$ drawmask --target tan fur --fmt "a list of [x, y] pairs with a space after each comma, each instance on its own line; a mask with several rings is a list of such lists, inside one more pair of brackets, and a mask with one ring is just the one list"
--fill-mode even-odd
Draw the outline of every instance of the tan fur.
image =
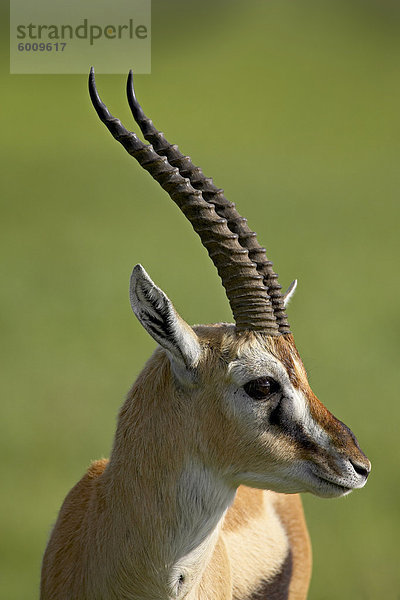
[[234, 503], [230, 509], [228, 510], [224, 521], [223, 530], [228, 533], [235, 532], [248, 524], [250, 520], [264, 515], [264, 491], [244, 486], [239, 486]]
[[[296, 385], [305, 389], [310, 403], [316, 402], [308, 386], [305, 373], [291, 337], [266, 338], [256, 334], [236, 335], [231, 325], [195, 328], [202, 347], [202, 357], [197, 368], [195, 383], [186, 391], [175, 381], [167, 354], [159, 348], [139, 376], [121, 410], [111, 458], [94, 462], [65, 500], [43, 558], [41, 600], [94, 600], [127, 599], [144, 600], [182, 598], [190, 600], [249, 600], [262, 583], [273, 581], [290, 553], [293, 563], [289, 599], [296, 600], [306, 599], [311, 570], [311, 549], [300, 500], [297, 495], [287, 495], [240, 486], [233, 504], [228, 508], [236, 492], [236, 469], [261, 470], [271, 451], [283, 465], [311, 453], [280, 433], [247, 441], [238, 429], [237, 417], [234, 412], [225, 414], [224, 393], [230, 382], [229, 364], [250, 352], [250, 356], [259, 356], [259, 346], [279, 359]], [[350, 447], [349, 435], [328, 412], [318, 406], [312, 409], [327, 432], [346, 444], [355, 455], [357, 451]], [[178, 584], [179, 572], [185, 576]]]
[[234, 504], [228, 511], [223, 526], [224, 537], [228, 547], [234, 576], [233, 585], [233, 598], [242, 599], [256, 591], [262, 580], [271, 580], [278, 571], [290, 550], [292, 554], [293, 564], [293, 572], [289, 598], [295, 600], [306, 598], [311, 574], [311, 546], [300, 498], [298, 495], [279, 494], [271, 491], [263, 491], [240, 486]]
[[197, 590], [193, 590], [193, 600], [232, 600], [232, 573], [235, 569], [235, 565], [231, 562], [223, 535], [219, 536], [212, 558], [206, 568]]
[[[290, 548], [293, 554], [294, 571], [289, 600], [299, 600], [306, 597], [311, 575], [311, 547], [299, 495], [285, 495], [241, 486], [238, 490], [234, 503], [229, 509], [225, 517], [222, 530], [212, 557], [197, 588], [193, 592], [193, 600], [243, 600], [256, 590], [261, 581], [271, 579], [279, 570]], [[77, 567], [82, 549], [76, 542], [65, 545], [65, 540], [73, 540], [77, 530], [82, 527], [88, 506], [94, 506], [97, 493], [96, 486], [109, 461], [102, 459], [93, 462], [89, 467], [87, 473], [68, 495], [60, 512], [58, 521], [59, 527], [55, 529], [47, 548], [43, 563], [42, 590], [51, 589], [53, 598], [68, 599], [73, 592], [79, 598], [85, 598], [81, 584], [71, 591], [63, 590], [68, 585], [62, 575], [63, 571], [70, 576]], [[50, 555], [54, 562], [53, 566], [47, 564]]]
[[[261, 584], [265, 581], [271, 581], [281, 568], [289, 551], [289, 542], [286, 532], [273, 504], [271, 497], [272, 492], [262, 492], [261, 511], [254, 514], [249, 514], [241, 527], [237, 527], [233, 530], [227, 530], [225, 534], [225, 540], [231, 560], [233, 576], [233, 598], [238, 599], [246, 598], [257, 591]], [[253, 490], [248, 489], [250, 493], [246, 493], [247, 499]], [[235, 511], [235, 504], [230, 510]]]
[[287, 533], [293, 557], [293, 572], [289, 592], [289, 596], [290, 600], [300, 600], [307, 597], [312, 567], [312, 559], [311, 544], [305, 520], [300, 496], [296, 494], [292, 495], [286, 495], [270, 492], [273, 496], [273, 503], [281, 521]]

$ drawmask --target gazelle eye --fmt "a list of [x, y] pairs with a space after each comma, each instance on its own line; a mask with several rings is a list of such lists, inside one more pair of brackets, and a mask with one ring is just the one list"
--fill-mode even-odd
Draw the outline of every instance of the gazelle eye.
[[276, 393], [280, 390], [280, 386], [278, 382], [272, 378], [268, 377], [263, 377], [247, 382], [243, 387], [246, 393], [252, 398], [256, 400], [261, 400], [266, 399], [270, 396]]

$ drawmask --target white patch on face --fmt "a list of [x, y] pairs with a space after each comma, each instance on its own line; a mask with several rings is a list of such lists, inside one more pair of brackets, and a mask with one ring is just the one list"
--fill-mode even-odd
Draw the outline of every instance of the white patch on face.
[[[299, 421], [307, 435], [318, 445], [325, 449], [329, 449], [331, 445], [330, 438], [323, 428], [314, 420], [309, 409], [308, 402], [301, 390], [293, 389], [293, 393], [296, 395], [301, 396], [304, 407], [304, 411]], [[301, 371], [303, 367], [294, 358], [298, 371]]]
[[[308, 399], [303, 392], [292, 384], [284, 365], [257, 340], [244, 347], [240, 355], [229, 364], [225, 405], [229, 418], [234, 419], [240, 432], [244, 448], [239, 464], [232, 464], [227, 473], [231, 482], [285, 493], [310, 492], [320, 496], [331, 497], [345, 495], [350, 489], [364, 485], [365, 477], [357, 475], [348, 458], [336, 449], [325, 429], [312, 417]], [[281, 397], [271, 396], [270, 401], [253, 400], [242, 387], [247, 383], [261, 377], [271, 377], [279, 383], [281, 390]], [[311, 449], [307, 459], [298, 447], [304, 434], [325, 453], [315, 453], [314, 457]], [[303, 370], [302, 363], [296, 364], [300, 377]], [[277, 421], [272, 418], [276, 409]]]
[[[275, 357], [269, 353], [259, 344], [254, 344], [251, 349], [230, 364], [228, 368], [233, 383], [240, 387], [251, 380], [266, 376], [274, 378], [281, 386], [284, 396], [292, 401], [292, 418], [299, 423], [314, 442], [326, 449], [330, 448], [330, 441], [329, 437], [322, 427], [314, 420], [310, 412], [308, 402], [302, 391], [294, 387], [290, 380], [286, 370], [282, 363]], [[300, 373], [303, 367], [294, 359]]]
[[[312, 490], [313, 483], [309, 481], [309, 461], [296, 457], [295, 446], [289, 452], [290, 441], [286, 444], [275, 428], [268, 426], [272, 407], [267, 402], [251, 400], [242, 387], [249, 381], [263, 377], [270, 377], [276, 380], [280, 385], [284, 402], [288, 411], [288, 428], [287, 433], [290, 437], [290, 429], [296, 425], [320, 447], [327, 449], [331, 447], [330, 438], [321, 426], [313, 420], [309, 407], [308, 400], [300, 389], [294, 387], [283, 364], [260, 344], [254, 343], [251, 348], [247, 348], [238, 358], [231, 362], [228, 368], [229, 372], [227, 402], [239, 426], [244, 427], [250, 436], [254, 435], [254, 443], [265, 449], [265, 468], [260, 472], [241, 472], [235, 480], [248, 485], [285, 493], [293, 493]], [[298, 364], [299, 373], [303, 369], [302, 365]], [[284, 423], [281, 432], [285, 434]]]
[[274, 356], [268, 352], [259, 344], [254, 344], [251, 349], [230, 363], [228, 369], [231, 383], [239, 388], [244, 386], [248, 382], [255, 379], [263, 377], [270, 377], [276, 380], [280, 385], [284, 395], [292, 400], [293, 404], [293, 416], [296, 420], [303, 421], [308, 410], [308, 405], [302, 393], [295, 389], [290, 381], [289, 377], [285, 368], [281, 362]]

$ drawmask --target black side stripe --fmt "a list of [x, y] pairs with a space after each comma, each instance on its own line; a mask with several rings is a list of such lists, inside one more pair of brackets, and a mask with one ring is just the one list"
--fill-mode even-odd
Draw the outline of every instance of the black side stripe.
[[288, 554], [281, 568], [280, 572], [276, 574], [272, 580], [268, 582], [263, 582], [260, 586], [260, 588], [245, 600], [289, 600], [289, 588], [293, 570], [293, 562], [291, 549]]

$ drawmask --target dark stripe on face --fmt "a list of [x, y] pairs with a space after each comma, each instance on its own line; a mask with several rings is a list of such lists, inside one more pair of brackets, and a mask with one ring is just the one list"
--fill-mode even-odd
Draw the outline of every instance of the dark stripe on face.
[[[302, 392], [308, 404], [311, 416], [316, 424], [326, 433], [336, 450], [369, 469], [369, 462], [359, 446], [356, 438], [350, 429], [340, 421], [319, 401], [310, 388], [305, 370], [294, 343], [293, 338], [289, 333], [281, 336], [270, 338], [269, 342], [271, 351], [285, 367], [292, 385]], [[275, 417], [276, 425], [280, 424], [280, 430], [283, 434], [287, 434], [290, 439], [295, 441], [298, 447], [303, 450], [306, 455], [311, 452], [313, 456], [318, 455], [328, 458], [332, 453], [323, 449], [314, 442], [300, 424], [290, 419], [290, 413], [283, 414], [278, 411]]]
[[293, 419], [292, 414], [291, 400], [285, 397], [284, 396], [270, 415], [270, 423], [278, 428], [280, 433], [288, 437], [291, 441], [295, 443], [298, 448], [306, 453], [312, 452], [313, 454], [317, 454], [321, 452], [321, 448], [313, 440], [301, 424]]

